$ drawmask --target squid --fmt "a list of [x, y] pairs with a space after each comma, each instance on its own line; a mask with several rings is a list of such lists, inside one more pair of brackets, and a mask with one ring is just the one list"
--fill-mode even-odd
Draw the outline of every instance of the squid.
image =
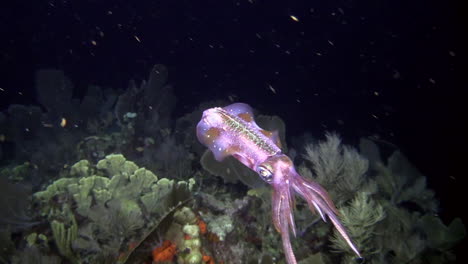
[[285, 257], [288, 264], [296, 264], [297, 262], [292, 248], [290, 234], [296, 235], [293, 212], [294, 197], [296, 193], [305, 199], [311, 212], [317, 212], [325, 222], [328, 218], [349, 246], [360, 259], [361, 255], [338, 217], [339, 213], [326, 190], [314, 181], [304, 178], [297, 172], [291, 159], [281, 151], [281, 146], [278, 134], [261, 128], [255, 122], [252, 109], [249, 105], [242, 103], [236, 103], [223, 107], [216, 107], [205, 110], [200, 121], [197, 125], [197, 139], [212, 152], [216, 160], [221, 161], [228, 156], [232, 156], [244, 165], [255, 172], [267, 183], [273, 187], [272, 202], [272, 218], [275, 229], [280, 233]]

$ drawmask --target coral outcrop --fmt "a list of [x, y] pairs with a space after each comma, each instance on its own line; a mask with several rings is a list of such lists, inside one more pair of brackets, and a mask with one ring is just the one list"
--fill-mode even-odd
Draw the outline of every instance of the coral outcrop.
[[193, 180], [187, 182], [170, 180], [164, 178], [160, 179], [150, 171], [138, 167], [135, 163], [128, 161], [120, 154], [109, 155], [94, 166], [84, 159], [71, 167], [69, 178], [61, 178], [34, 196], [40, 203], [43, 215], [47, 217], [51, 224], [53, 239], [61, 255], [65, 257], [72, 262], [87, 262], [96, 263], [103, 259], [117, 260], [118, 252], [125, 251], [131, 242], [139, 240], [148, 230], [153, 225], [162, 218], [169, 209], [190, 197]]

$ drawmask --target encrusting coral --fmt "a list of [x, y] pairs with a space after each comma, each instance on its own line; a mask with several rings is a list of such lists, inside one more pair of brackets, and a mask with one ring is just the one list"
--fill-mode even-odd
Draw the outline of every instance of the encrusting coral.
[[176, 245], [170, 241], [169, 240], [165, 240], [161, 246], [155, 248], [152, 252], [153, 259], [153, 263], [157, 263], [172, 262], [174, 258], [176, 251]]

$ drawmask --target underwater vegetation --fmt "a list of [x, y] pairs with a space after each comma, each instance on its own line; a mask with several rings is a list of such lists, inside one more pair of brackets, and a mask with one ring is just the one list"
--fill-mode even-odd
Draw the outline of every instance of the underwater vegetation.
[[[271, 190], [261, 178], [233, 158], [219, 162], [198, 142], [195, 128], [205, 109], [229, 104], [222, 101], [205, 102], [191, 112], [179, 117], [173, 115], [176, 99], [168, 79], [168, 70], [162, 65], [154, 65], [146, 82], [130, 82], [128, 89], [121, 91], [91, 86], [80, 100], [73, 97], [73, 85], [61, 70], [42, 70], [37, 72], [36, 83], [39, 106], [12, 105], [0, 115], [0, 263], [162, 263], [201, 264], [206, 263], [253, 264], [286, 263], [280, 237], [272, 222]], [[300, 142], [306, 148], [293, 159], [298, 173], [308, 180], [317, 182], [326, 189], [338, 210], [338, 216], [366, 263], [456, 263], [456, 257], [452, 250], [465, 236], [465, 227], [459, 217], [446, 224], [437, 216], [438, 202], [426, 183], [426, 179], [397, 148], [389, 155], [383, 155], [377, 143], [363, 138], [358, 146], [344, 145], [337, 133], [326, 133], [324, 140]], [[307, 202], [296, 198], [294, 206], [295, 238], [290, 242], [298, 263], [354, 263], [356, 255], [332, 224], [323, 222], [319, 214], [311, 214]], [[278, 117], [255, 115], [255, 119], [264, 130], [278, 131], [282, 152], [290, 155], [296, 150], [286, 144], [285, 123]]]

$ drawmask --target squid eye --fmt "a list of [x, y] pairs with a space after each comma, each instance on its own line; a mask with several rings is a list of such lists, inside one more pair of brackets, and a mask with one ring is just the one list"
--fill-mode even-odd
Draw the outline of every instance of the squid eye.
[[272, 181], [273, 177], [273, 174], [271, 170], [269, 169], [272, 169], [262, 165], [258, 167], [257, 171], [260, 176], [264, 181], [268, 182], [268, 183]]

